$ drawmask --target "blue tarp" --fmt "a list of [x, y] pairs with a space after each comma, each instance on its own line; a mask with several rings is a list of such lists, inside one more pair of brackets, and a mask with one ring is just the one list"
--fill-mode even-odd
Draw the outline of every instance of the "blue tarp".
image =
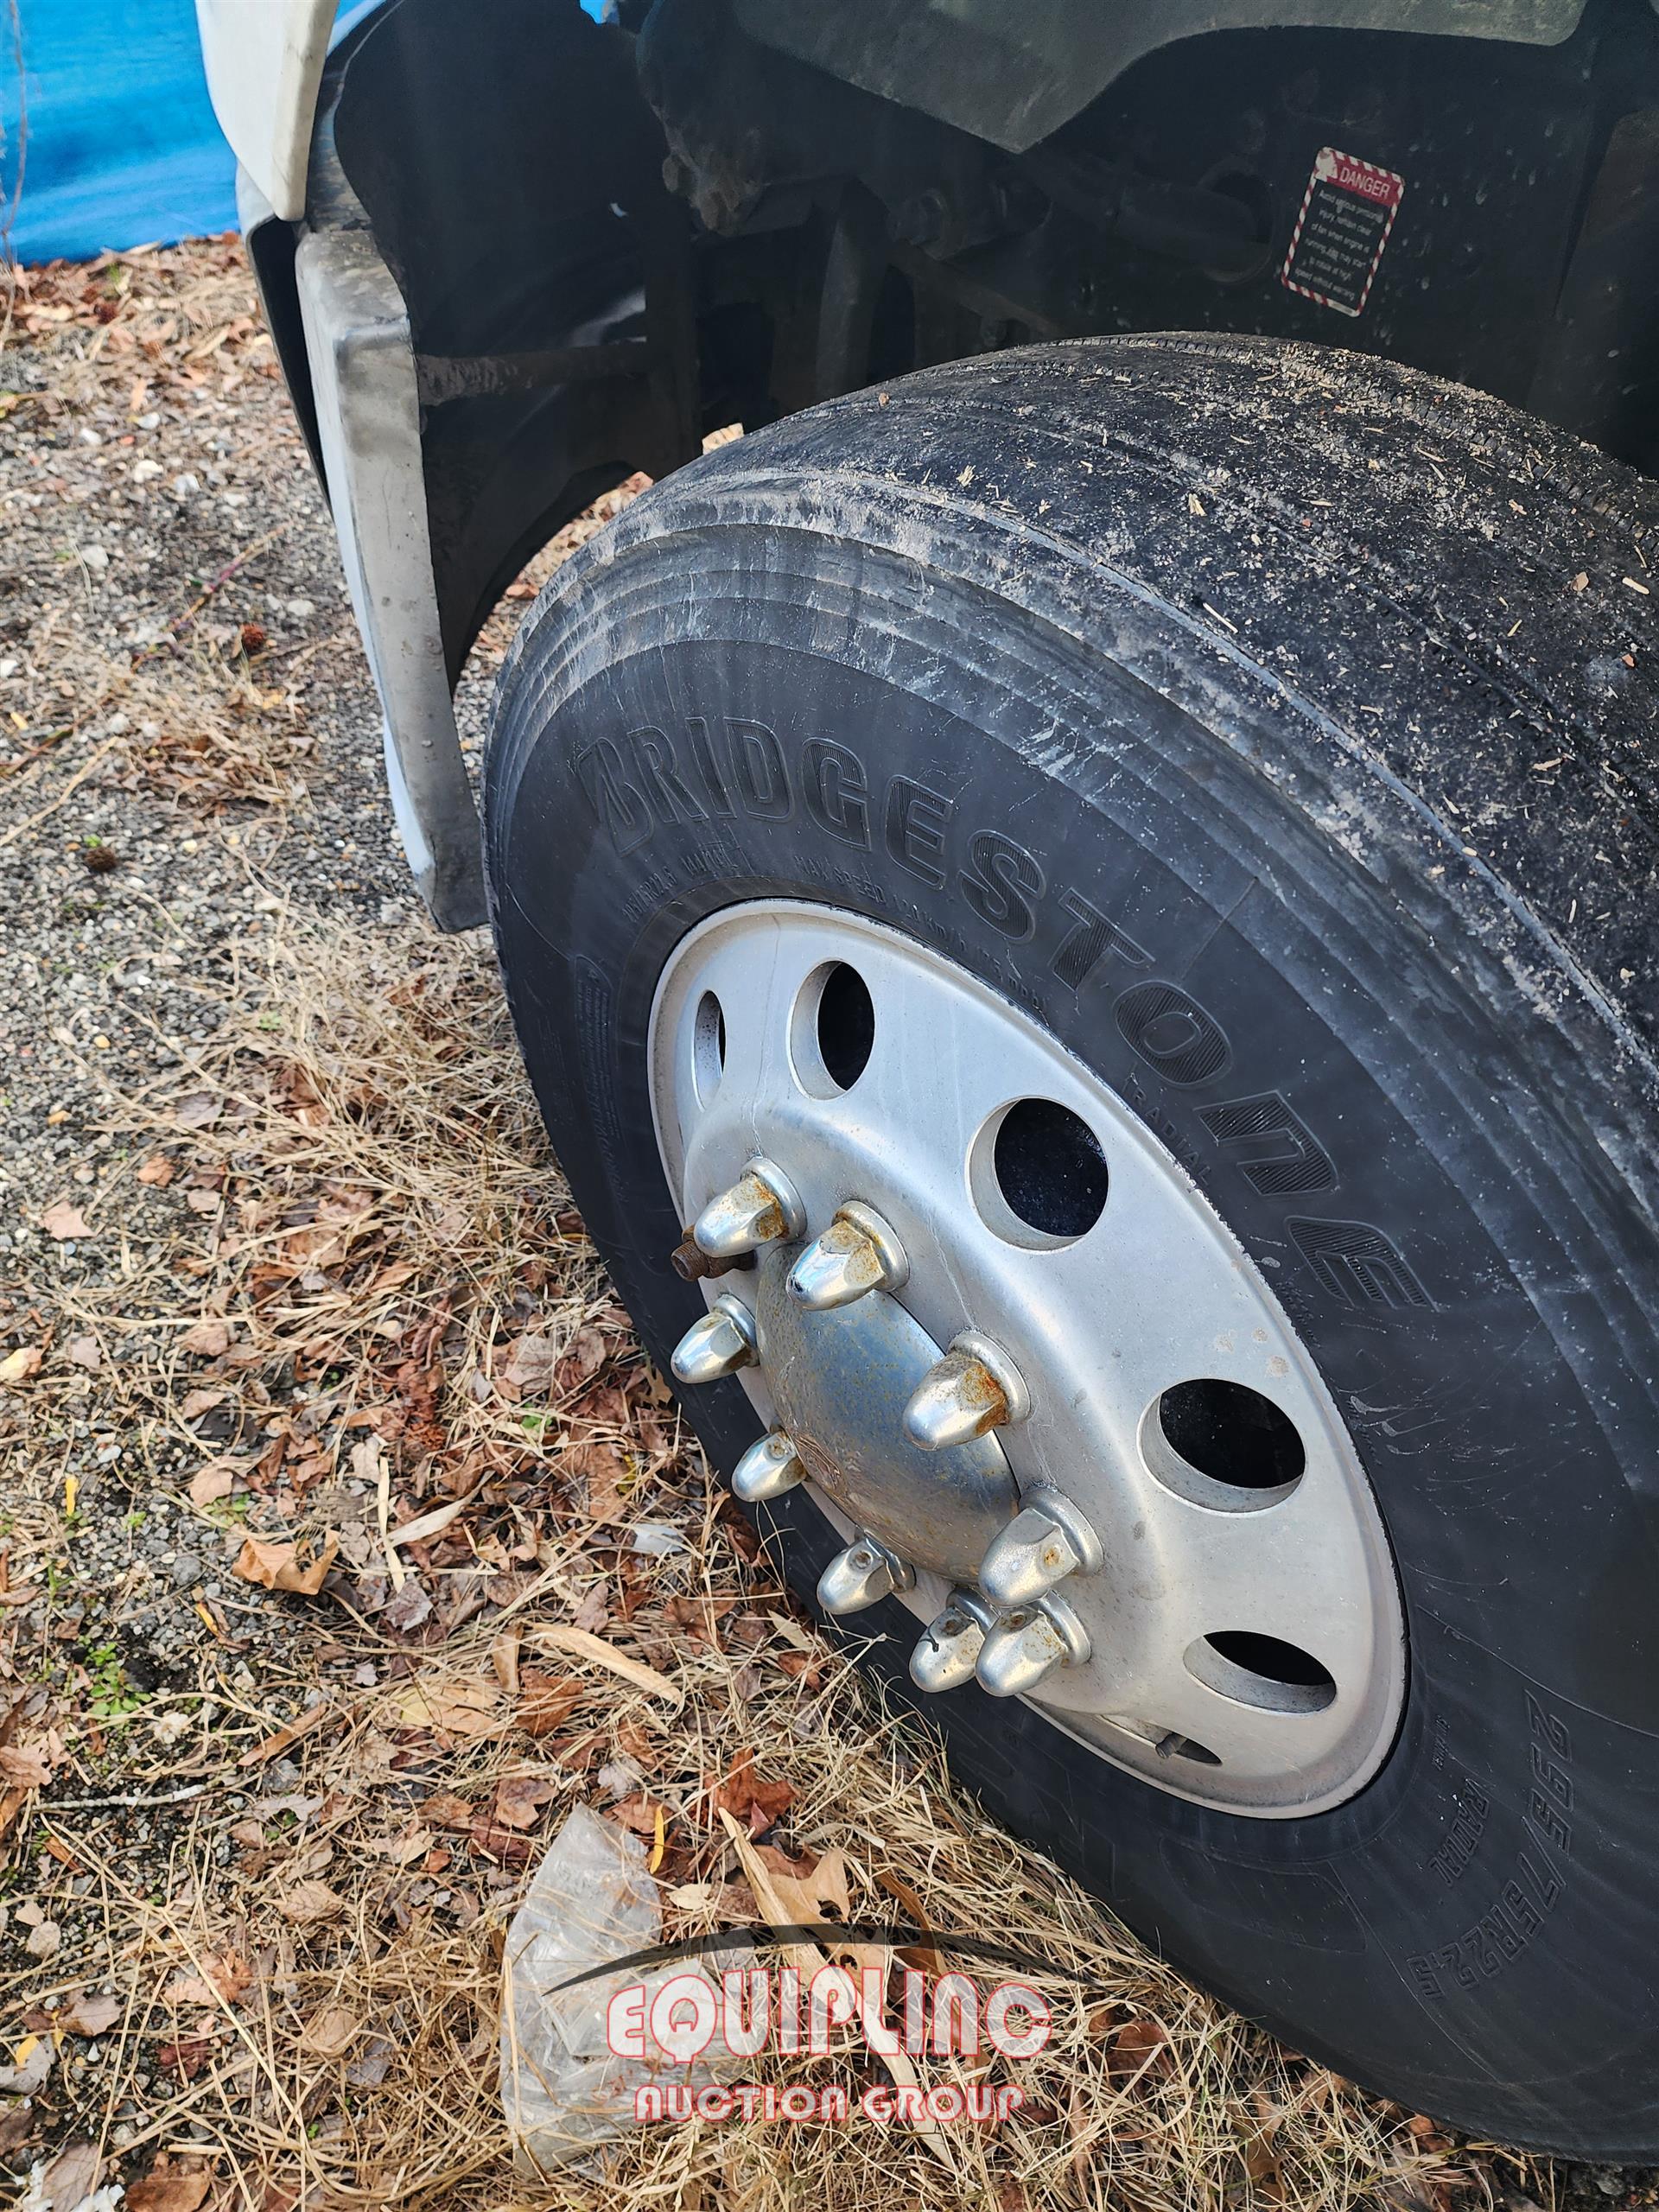
[[[13, 258], [24, 263], [92, 257], [101, 251], [223, 232], [235, 226], [234, 162], [221, 136], [207, 92], [193, 0], [15, 0], [21, 19], [22, 77], [6, 27], [13, 0], [0, 0], [0, 223], [17, 199], [8, 240]], [[377, 0], [340, 0], [335, 37], [374, 6]], [[602, 19], [608, 0], [580, 0], [586, 12]], [[455, 5], [483, 5], [483, 0], [454, 0]]]
[[[13, 257], [27, 263], [223, 231], [234, 226], [234, 162], [219, 132], [205, 87], [193, 0], [18, 0], [22, 50], [21, 88], [15, 50], [0, 29], [0, 178], [7, 209], [16, 194], [21, 150], [22, 187], [9, 237]], [[0, 28], [9, 10], [0, 0]]]

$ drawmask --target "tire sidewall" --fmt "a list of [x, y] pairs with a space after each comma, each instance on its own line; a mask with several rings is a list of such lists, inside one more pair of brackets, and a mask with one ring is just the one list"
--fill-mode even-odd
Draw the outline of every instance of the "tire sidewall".
[[[1402, 911], [1386, 837], [1362, 869], [1330, 837], [1326, 770], [1304, 757], [1294, 792], [1262, 765], [1293, 745], [1278, 708], [1239, 670], [1224, 697], [1152, 609], [1123, 618], [1154, 632], [1170, 681], [1154, 688], [1120, 637], [1116, 653], [1023, 624], [1014, 652], [1002, 604], [859, 544], [783, 528], [674, 531], [660, 515], [655, 539], [635, 538], [540, 607], [505, 674], [491, 770], [490, 866], [498, 934], [521, 1043], [572, 1189], [657, 1359], [702, 1308], [664, 1264], [679, 1230], [653, 1135], [645, 1053], [653, 995], [673, 947], [706, 916], [749, 899], [810, 899], [896, 928], [963, 966], [1052, 1031], [1153, 1128], [1261, 1267], [1346, 1416], [1394, 1544], [1408, 1624], [1412, 1685], [1397, 1745], [1378, 1778], [1348, 1804], [1305, 1821], [1249, 1821], [1196, 1808], [1096, 1758], [1025, 1707], [964, 1692], [928, 1704], [962, 1774], [998, 1811], [1207, 1980], [1307, 2048], [1412, 2102], [1516, 2140], [1571, 2144], [1589, 2080], [1599, 2082], [1596, 2142], [1646, 2127], [1637, 2056], [1653, 2033], [1641, 1958], [1656, 1925], [1652, 1876], [1611, 1870], [1631, 1837], [1630, 1775], [1651, 1793], [1653, 1699], [1640, 1669], [1642, 1533], [1616, 1449], [1622, 1345], [1593, 1294], [1576, 1302], [1572, 1345], [1537, 1289], [1604, 1248], [1618, 1197], [1605, 1160], [1584, 1158], [1571, 1101], [1541, 1100], [1522, 1126], [1502, 1103], [1535, 1079], [1512, 1022]], [[1324, 1187], [1275, 1188], [1261, 1149], [1219, 1140], [1227, 1105], [1278, 1099], [1335, 1174]], [[806, 1590], [838, 1540], [809, 1502], [791, 1497], [769, 1514], [795, 1586]], [[697, 1430], [728, 1470], [757, 1431], [746, 1399], [728, 1383], [696, 1398]], [[869, 1664], [906, 1703], [910, 1617], [894, 1607], [853, 1624]], [[1605, 1972], [1563, 2014], [1563, 1959], [1605, 1959]]]

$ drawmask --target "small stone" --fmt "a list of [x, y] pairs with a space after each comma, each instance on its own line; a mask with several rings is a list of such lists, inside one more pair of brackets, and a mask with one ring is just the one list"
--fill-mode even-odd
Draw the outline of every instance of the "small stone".
[[304, 598], [296, 598], [286, 602], [286, 613], [295, 620], [306, 620], [314, 616], [315, 612], [315, 602]]
[[203, 1564], [200, 1558], [188, 1552], [182, 1551], [173, 1554], [169, 1568], [170, 1578], [175, 1588], [182, 1590], [189, 1587], [200, 1580], [203, 1571]]
[[25, 1950], [33, 1956], [44, 1961], [54, 1956], [61, 1944], [61, 1930], [58, 1924], [49, 1920], [43, 1920], [31, 1930], [24, 1944]]

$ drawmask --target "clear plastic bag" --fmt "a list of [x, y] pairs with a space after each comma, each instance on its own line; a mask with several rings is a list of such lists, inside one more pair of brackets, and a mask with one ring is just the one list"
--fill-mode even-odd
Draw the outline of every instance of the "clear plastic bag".
[[699, 1970], [693, 1961], [645, 1970], [632, 1965], [566, 1988], [560, 1986], [596, 1966], [647, 1949], [661, 1939], [660, 1906], [641, 1841], [578, 1805], [555, 1836], [510, 1927], [504, 1961], [500, 2050], [502, 2102], [521, 2164], [533, 2172], [582, 2162], [634, 2126], [635, 2088], [654, 2083], [706, 2084], [730, 2054], [715, 2045], [690, 2065], [619, 2056], [607, 2046], [607, 2008], [614, 1992], [643, 1984], [646, 2001], [669, 1974]]

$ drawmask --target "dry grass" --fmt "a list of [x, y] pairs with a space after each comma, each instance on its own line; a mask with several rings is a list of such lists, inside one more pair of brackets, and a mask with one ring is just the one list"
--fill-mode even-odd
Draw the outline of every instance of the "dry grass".
[[[0, 2064], [54, 2062], [41, 2099], [54, 2143], [89, 2145], [139, 2212], [297, 2212], [297, 2207], [471, 2212], [620, 2204], [758, 2212], [961, 2206], [1330, 2211], [1374, 2202], [1448, 2212], [1548, 2178], [1466, 2151], [1275, 2046], [1181, 1983], [1051, 1866], [996, 1828], [952, 1785], [928, 1738], [893, 1720], [793, 1606], [639, 1351], [548, 1156], [486, 951], [405, 925], [369, 936], [320, 932], [256, 884], [270, 926], [217, 985], [226, 1021], [184, 1067], [107, 1102], [125, 1165], [85, 1192], [87, 1233], [110, 1267], [18, 1295], [9, 1332], [37, 1361], [6, 1394], [16, 1469], [0, 1541], [0, 1823], [10, 1928], [0, 1983]], [[1019, 2077], [1027, 2102], [1004, 2129], [925, 2140], [864, 2126], [700, 2126], [639, 2133], [620, 2145], [603, 2171], [532, 2183], [515, 2170], [496, 2077], [503, 1937], [529, 1871], [578, 1799], [656, 1846], [668, 1929], [690, 1934], [760, 1916], [726, 1813], [797, 1870], [844, 1853], [853, 1910], [1001, 1936], [1046, 1960], [1058, 2034]], [[302, 775], [303, 653], [282, 663], [217, 614], [235, 563], [205, 576], [138, 650], [115, 653], [93, 632], [92, 590], [57, 599], [30, 635], [6, 779], [25, 838], [108, 766], [209, 814], [235, 798], [280, 810]], [[28, 275], [0, 312], [0, 347], [27, 340], [50, 376], [0, 398], [0, 419], [48, 429], [97, 419], [114, 446], [154, 407], [204, 418], [232, 394], [271, 391], [257, 435], [293, 442], [238, 248], [214, 242]], [[139, 1521], [165, 1503], [214, 1570], [191, 1594], [134, 1579], [111, 1505], [79, 1511], [70, 1463], [100, 1437]], [[629, 496], [625, 486], [537, 559], [480, 642], [487, 664], [541, 575]], [[66, 735], [96, 728], [95, 752], [52, 797], [29, 803]], [[248, 1537], [251, 1563], [279, 1561], [317, 1593], [266, 1597], [230, 1567]], [[851, 2049], [817, 2062], [762, 2062], [762, 2077], [862, 2079]], [[144, 1689], [114, 1655], [126, 1634], [168, 1659], [164, 1687]], [[34, 2145], [27, 2107], [0, 2101], [0, 2151]]]
[[271, 344], [251, 296], [246, 260], [239, 239], [228, 233], [162, 251], [143, 247], [103, 254], [86, 263], [56, 262], [29, 269], [7, 264], [0, 289], [0, 349], [25, 344], [54, 346], [54, 372], [49, 391], [7, 393], [7, 413], [41, 409], [49, 416], [117, 391], [134, 417], [162, 396], [234, 390], [226, 378], [275, 372]]
[[[916, 1730], [899, 1727], [792, 1609], [632, 1343], [545, 1154], [486, 958], [473, 945], [286, 933], [230, 994], [235, 1018], [208, 1058], [118, 1112], [136, 1143], [128, 1165], [187, 1194], [173, 1244], [81, 1305], [65, 1326], [95, 1335], [142, 1308], [155, 1324], [156, 1355], [119, 1373], [118, 1413], [139, 1428], [149, 1484], [204, 1492], [193, 1408], [217, 1391], [248, 1421], [231, 1492], [200, 1510], [282, 1541], [345, 1544], [322, 1595], [284, 1599], [290, 1624], [254, 1696], [237, 1688], [238, 1614], [204, 1602], [197, 1696], [175, 1701], [189, 1726], [166, 1759], [68, 1732], [85, 1778], [56, 1796], [198, 1794], [140, 1818], [152, 1859], [135, 1842], [134, 1808], [35, 1802], [14, 1841], [40, 1864], [89, 1882], [119, 2018], [100, 2066], [65, 2069], [75, 2132], [143, 2169], [153, 2157], [211, 2161], [213, 2205], [451, 2208], [728, 2203], [759, 2212], [804, 2205], [1193, 2208], [1482, 2203], [1492, 2192], [1488, 2167], [1248, 2029], [1166, 1971], [1068, 1880], [978, 1815]], [[1056, 2039], [1017, 2074], [1028, 2103], [1003, 2129], [926, 2142], [867, 2127], [696, 2126], [640, 2132], [605, 2171], [532, 2186], [514, 2174], [495, 2082], [501, 1934], [530, 1863], [578, 1796], [664, 1844], [659, 1875], [676, 1933], [759, 1917], [718, 1808], [744, 1806], [748, 1753], [783, 1806], [768, 1839], [799, 1866], [844, 1851], [856, 1910], [958, 1931], [991, 1929], [1049, 1962]], [[659, 1695], [545, 1639], [575, 1622], [665, 1679]], [[448, 1497], [467, 1501], [436, 1540], [397, 1549], [404, 1609], [381, 1534]], [[640, 1521], [671, 1527], [684, 1548], [661, 1558], [630, 1548]], [[24, 1993], [31, 2018], [89, 1986], [85, 1972]], [[373, 1471], [381, 1516], [340, 1486], [346, 1468]], [[818, 2075], [860, 2083], [851, 2051], [815, 2063]], [[37, 1520], [40, 1552], [70, 1540]]]
[[[77, 771], [76, 785], [112, 757], [131, 788], [141, 782], [209, 814], [238, 799], [273, 806], [294, 797], [308, 746], [298, 704], [313, 652], [268, 657], [259, 631], [218, 619], [226, 586], [286, 531], [283, 524], [255, 535], [227, 561], [217, 555], [141, 643], [116, 649], [111, 633], [125, 608], [109, 587], [116, 575], [137, 582], [159, 540], [191, 528], [202, 499], [202, 461], [156, 472], [150, 434], [157, 424], [215, 427], [249, 397], [279, 382], [271, 341], [253, 312], [245, 256], [235, 239], [210, 239], [170, 251], [105, 255], [90, 264], [6, 270], [0, 324], [0, 433], [57, 440], [35, 481], [81, 508], [94, 470], [102, 492], [88, 510], [93, 524], [121, 517], [129, 568], [93, 571], [81, 534], [14, 540], [41, 613], [21, 649], [22, 673], [9, 690], [10, 759], [0, 760], [0, 782], [35, 777], [85, 729], [103, 733], [103, 741]], [[272, 446], [304, 467], [294, 425], [274, 408], [262, 419], [256, 443], [216, 457], [235, 480]], [[72, 794], [66, 790], [7, 834], [8, 843], [37, 827]], [[186, 476], [197, 488], [181, 498], [175, 487]]]

